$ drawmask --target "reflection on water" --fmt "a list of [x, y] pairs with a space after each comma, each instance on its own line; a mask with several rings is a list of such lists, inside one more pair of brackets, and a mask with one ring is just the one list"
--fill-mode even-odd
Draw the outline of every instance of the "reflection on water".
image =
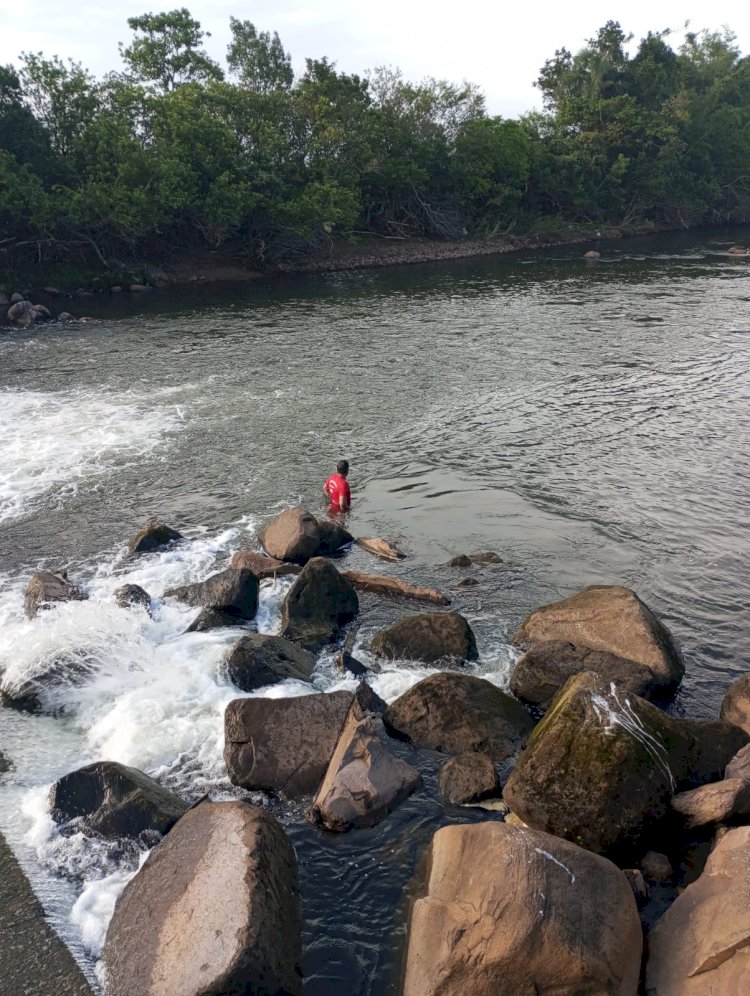
[[[87, 841], [56, 837], [44, 814], [45, 787], [61, 772], [102, 755], [148, 768], [189, 796], [230, 792], [221, 763], [223, 706], [234, 694], [216, 670], [236, 631], [184, 637], [186, 611], [165, 605], [152, 621], [112, 607], [111, 590], [130, 579], [155, 593], [224, 565], [231, 550], [253, 541], [258, 523], [292, 502], [319, 509], [322, 483], [342, 455], [350, 459], [354, 504], [349, 526], [356, 535], [385, 535], [410, 555], [388, 573], [449, 591], [476, 631], [481, 655], [476, 672], [504, 685], [514, 658], [507, 641], [527, 610], [594, 582], [628, 583], [665, 618], [686, 652], [687, 676], [674, 708], [695, 717], [714, 717], [727, 684], [750, 662], [750, 584], [744, 562], [749, 540], [750, 262], [723, 253], [744, 236], [729, 232], [603, 244], [600, 263], [588, 265], [580, 258], [586, 247], [423, 266], [256, 282], [248, 287], [176, 289], [116, 304], [117, 314], [80, 325], [0, 334], [0, 667], [39, 668], [56, 640], [71, 653], [84, 636], [97, 665], [84, 688], [55, 690], [56, 717], [4, 713], [0, 746], [17, 764], [0, 785], [0, 821], [61, 932], [91, 972], [108, 911], [134, 860], [100, 853]], [[379, 828], [335, 838], [304, 825], [301, 810], [273, 805], [295, 841], [301, 868], [308, 993], [384, 993], [394, 985], [404, 924], [404, 891], [433, 831], [441, 821], [487, 817], [463, 810], [445, 814], [433, 791], [439, 758], [419, 755], [427, 786]], [[20, 617], [24, 579], [37, 565], [62, 566], [87, 584], [93, 599], [28, 624]], [[126, 566], [120, 558], [123, 539], [151, 515], [164, 518], [191, 538], [184, 550]], [[370, 634], [412, 607], [364, 596], [358, 652], [364, 655]], [[440, 566], [456, 553], [491, 549], [504, 563], [472, 569], [478, 587], [455, 589], [465, 572]], [[374, 679], [380, 695], [393, 699], [425, 671], [392, 666]], [[343, 685], [326, 657], [314, 679], [320, 691]], [[282, 590], [265, 595], [263, 625], [273, 628]], [[377, 566], [359, 549], [348, 564], [361, 570]]]

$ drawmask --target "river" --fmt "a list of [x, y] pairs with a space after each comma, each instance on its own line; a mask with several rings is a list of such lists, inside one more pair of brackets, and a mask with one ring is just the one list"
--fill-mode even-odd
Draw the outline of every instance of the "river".
[[[729, 682], [750, 666], [750, 514], [750, 258], [728, 256], [725, 248], [748, 232], [705, 231], [602, 244], [600, 261], [587, 263], [580, 246], [430, 265], [256, 281], [242, 286], [174, 288], [105, 304], [92, 297], [69, 304], [94, 316], [85, 323], [0, 333], [0, 668], [19, 679], [62, 655], [87, 666], [85, 683], [51, 690], [44, 715], [0, 711], [0, 748], [15, 766], [0, 778], [0, 823], [54, 923], [96, 986], [97, 958], [115, 899], [143, 856], [134, 848], [62, 835], [46, 814], [45, 795], [56, 776], [103, 757], [143, 768], [190, 798], [243, 795], [229, 785], [223, 763], [223, 708], [236, 694], [217, 668], [240, 629], [181, 635], [195, 611], [165, 603], [150, 618], [112, 604], [112, 590], [131, 580], [154, 594], [222, 568], [233, 550], [255, 544], [259, 525], [289, 504], [320, 510], [322, 484], [340, 456], [350, 459], [354, 504], [349, 527], [356, 535], [380, 535], [402, 546], [409, 559], [388, 569], [357, 549], [346, 557], [348, 567], [389, 572], [449, 592], [476, 632], [481, 659], [472, 669], [505, 688], [516, 654], [507, 641], [528, 610], [595, 582], [630, 585], [661, 616], [682, 646], [688, 672], [672, 709], [695, 718], [714, 718]], [[307, 826], [302, 807], [269, 804], [295, 840], [300, 866], [307, 994], [344, 993], [377, 995], [396, 992], [410, 881], [433, 831], [444, 822], [493, 817], [479, 810], [443, 810], [434, 791], [439, 758], [420, 751], [426, 786], [376, 829], [335, 837]], [[37, 567], [63, 567], [91, 596], [26, 621], [21, 608], [28, 574]], [[123, 559], [126, 539], [150, 516], [162, 518], [187, 536], [178, 548], [134, 562]], [[364, 595], [357, 653], [371, 664], [366, 645], [374, 630], [414, 608]], [[390, 701], [430, 670], [395, 664], [379, 667], [371, 683]], [[273, 632], [287, 580], [263, 588], [258, 628]], [[504, 563], [465, 571], [442, 567], [451, 555], [493, 549]], [[314, 680], [318, 691], [349, 687], [324, 653]], [[289, 682], [258, 694], [287, 695], [312, 690]], [[481, 582], [474, 589], [454, 587], [468, 572]]]

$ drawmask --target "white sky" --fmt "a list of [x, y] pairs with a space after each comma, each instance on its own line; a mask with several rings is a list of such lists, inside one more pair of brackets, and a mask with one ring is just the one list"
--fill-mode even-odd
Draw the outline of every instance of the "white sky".
[[259, 30], [278, 31], [285, 48], [291, 52], [296, 72], [303, 69], [305, 57], [330, 57], [343, 72], [359, 73], [382, 64], [401, 68], [407, 79], [416, 81], [428, 76], [459, 82], [465, 79], [478, 84], [487, 96], [489, 112], [511, 117], [540, 105], [539, 92], [532, 86], [544, 61], [563, 45], [575, 53], [608, 19], [619, 20], [624, 30], [633, 33], [637, 42], [648, 31], [674, 30], [673, 44], [681, 41], [686, 20], [692, 30], [731, 28], [743, 53], [750, 54], [750, 3], [743, 0], [574, 0], [570, 3], [504, 3], [500, 0], [331, 0], [260, 0], [248, 4], [237, 0], [84, 0], [0, 0], [0, 64], [15, 62], [21, 51], [38, 51], [80, 61], [97, 76], [122, 67], [116, 44], [132, 37], [126, 18], [148, 11], [158, 12], [185, 5], [213, 36], [205, 43], [210, 55], [223, 64], [229, 33], [229, 15], [253, 21]]

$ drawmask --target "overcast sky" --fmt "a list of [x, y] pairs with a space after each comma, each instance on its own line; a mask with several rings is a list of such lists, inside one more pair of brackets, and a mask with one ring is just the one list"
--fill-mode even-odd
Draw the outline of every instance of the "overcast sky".
[[562, 46], [575, 52], [609, 19], [617, 20], [639, 40], [646, 32], [672, 28], [678, 45], [688, 20], [691, 30], [732, 28], [743, 53], [750, 54], [750, 3], [743, 0], [576, 0], [572, 3], [504, 3], [500, 0], [374, 0], [256, 0], [252, 4], [234, 0], [175, 0], [154, 3], [135, 0], [80, 0], [0, 0], [0, 63], [15, 62], [21, 50], [75, 58], [97, 75], [122, 67], [116, 43], [132, 38], [126, 18], [148, 11], [170, 10], [183, 3], [213, 36], [205, 42], [210, 55], [223, 62], [229, 35], [229, 15], [253, 21], [258, 29], [278, 32], [298, 71], [304, 67], [304, 58], [328, 56], [344, 71], [356, 74], [383, 64], [401, 68], [407, 78], [415, 81], [428, 76], [477, 83], [486, 95], [490, 112], [512, 117], [539, 105], [539, 95], [533, 84], [544, 61]]

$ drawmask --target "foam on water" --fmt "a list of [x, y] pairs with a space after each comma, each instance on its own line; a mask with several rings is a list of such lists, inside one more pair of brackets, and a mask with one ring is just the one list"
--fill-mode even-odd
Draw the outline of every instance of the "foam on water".
[[0, 522], [15, 518], [37, 507], [41, 498], [56, 488], [55, 501], [61, 503], [84, 481], [90, 482], [118, 468], [151, 455], [169, 433], [179, 427], [183, 417], [178, 406], [127, 393], [109, 395], [82, 391], [50, 392], [4, 390], [0, 395]]

